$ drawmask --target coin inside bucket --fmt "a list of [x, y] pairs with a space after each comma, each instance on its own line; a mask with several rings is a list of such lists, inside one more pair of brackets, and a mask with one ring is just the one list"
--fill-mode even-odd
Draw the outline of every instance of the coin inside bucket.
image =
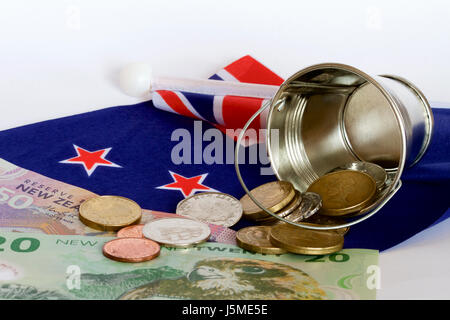
[[356, 161], [357, 162], [352, 162], [339, 167], [332, 170], [331, 172], [334, 172], [344, 170], [353, 170], [363, 172], [368, 174], [376, 181], [377, 189], [381, 189], [385, 186], [387, 181], [388, 175], [385, 169], [380, 166], [373, 163], [368, 162]]
[[320, 195], [322, 199], [322, 209], [321, 214], [335, 216], [340, 216], [359, 211], [369, 205], [373, 199], [376, 193], [376, 184], [374, 179], [370, 176], [362, 172], [351, 170], [342, 170], [324, 175], [313, 183], [308, 189], [309, 192], [314, 192]]

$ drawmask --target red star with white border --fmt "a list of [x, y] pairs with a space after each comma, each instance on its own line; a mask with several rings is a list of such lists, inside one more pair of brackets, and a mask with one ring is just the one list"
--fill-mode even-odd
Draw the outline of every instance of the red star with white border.
[[170, 175], [173, 177], [174, 182], [161, 186], [157, 187], [157, 189], [174, 190], [179, 190], [183, 195], [186, 198], [198, 192], [216, 192], [216, 190], [202, 184], [203, 180], [207, 177], [208, 173], [203, 174], [188, 178], [176, 173], [169, 171]]
[[81, 164], [84, 168], [89, 177], [90, 177], [97, 167], [102, 166], [120, 168], [122, 167], [106, 159], [105, 158], [112, 148], [101, 149], [96, 151], [89, 151], [75, 145], [73, 145], [77, 153], [77, 157], [71, 158], [66, 160], [60, 161], [60, 163], [69, 164]]

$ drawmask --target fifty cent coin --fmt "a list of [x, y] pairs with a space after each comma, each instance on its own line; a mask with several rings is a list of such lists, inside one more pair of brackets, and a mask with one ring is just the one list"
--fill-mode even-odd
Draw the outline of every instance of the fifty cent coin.
[[159, 244], [151, 240], [143, 238], [118, 238], [110, 241], [104, 244], [103, 249], [103, 254], [110, 259], [122, 262], [129, 262], [133, 263], [147, 261], [156, 258], [160, 252], [160, 248]]
[[137, 223], [140, 221], [142, 214], [142, 210], [137, 203], [127, 198], [116, 196], [100, 196], [88, 200], [82, 203], [79, 209], [79, 218], [83, 223], [92, 228], [104, 231], [115, 231], [129, 225]]
[[207, 223], [229, 227], [234, 225], [241, 219], [243, 211], [242, 206], [239, 200], [230, 195], [216, 192], [206, 192], [193, 195], [183, 200], [177, 205], [176, 212], [178, 215], [185, 216]]
[[311, 216], [318, 212], [322, 205], [322, 200], [320, 196], [316, 193], [311, 192], [307, 192], [303, 194], [303, 199], [298, 208], [284, 219], [294, 222], [298, 222]]
[[333, 216], [339, 216], [360, 211], [371, 203], [376, 193], [376, 182], [371, 176], [362, 172], [351, 170], [344, 170], [326, 174], [311, 184], [307, 191], [316, 193], [320, 195], [322, 199], [322, 207], [321, 214]]
[[[250, 191], [253, 197], [263, 205], [271, 212], [277, 212], [288, 204], [294, 197], [296, 193], [292, 184], [285, 181], [273, 181], [260, 186]], [[255, 204], [251, 198], [246, 194], [240, 199], [243, 209], [244, 215], [247, 219], [254, 220], [265, 218], [268, 216], [259, 206]]]
[[143, 229], [143, 235], [147, 238], [169, 247], [188, 247], [207, 241], [211, 233], [209, 226], [202, 222], [190, 219], [180, 218], [163, 218], [154, 220], [146, 224]]
[[249, 251], [264, 254], [282, 254], [288, 252], [285, 250], [277, 247], [272, 244], [269, 236], [271, 227], [267, 226], [253, 226], [240, 229], [236, 234], [236, 241], [239, 247]]

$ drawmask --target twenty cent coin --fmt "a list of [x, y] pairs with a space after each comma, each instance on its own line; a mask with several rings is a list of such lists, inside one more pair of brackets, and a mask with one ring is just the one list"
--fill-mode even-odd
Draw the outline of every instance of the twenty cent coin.
[[311, 184], [307, 191], [316, 193], [320, 195], [322, 199], [322, 207], [321, 214], [333, 216], [338, 216], [356, 212], [368, 206], [372, 201], [376, 192], [376, 184], [374, 179], [369, 175], [362, 172], [351, 170], [344, 170], [326, 174]]
[[133, 225], [120, 229], [117, 233], [117, 237], [122, 238], [143, 238], [143, 234], [142, 232], [144, 225], [145, 224], [140, 224], [138, 225]]
[[173, 247], [187, 247], [207, 241], [211, 233], [209, 226], [202, 222], [190, 219], [180, 218], [161, 218], [163, 219], [154, 220], [146, 224], [143, 229], [144, 237], [148, 238], [166, 246]]
[[88, 200], [82, 203], [79, 209], [79, 218], [83, 223], [92, 228], [104, 231], [115, 231], [129, 225], [137, 223], [140, 221], [142, 215], [142, 211], [139, 205], [135, 202], [127, 198], [116, 196], [100, 196]]
[[143, 238], [118, 238], [110, 241], [104, 244], [103, 249], [103, 254], [110, 259], [122, 262], [133, 262], [131, 263], [147, 261], [153, 259], [158, 256], [160, 252], [160, 248], [159, 244], [151, 240]]
[[309, 255], [317, 255], [328, 254], [339, 251], [343, 248], [344, 240], [343, 236], [335, 232], [304, 229], [288, 224], [279, 224], [271, 228], [270, 235], [270, 240], [274, 245], [293, 253]]
[[181, 201], [177, 206], [176, 213], [179, 215], [185, 216], [204, 222], [229, 227], [234, 225], [241, 219], [243, 211], [242, 206], [239, 200], [230, 195], [216, 192], [206, 192], [193, 195]]
[[[291, 183], [284, 181], [273, 181], [260, 186], [252, 190], [251, 191], [252, 196], [269, 210], [272, 212], [277, 212], [288, 204], [294, 197], [296, 193]], [[240, 200], [244, 213], [244, 217], [253, 220], [264, 218], [268, 216], [259, 206], [255, 204], [251, 198], [246, 193]]]
[[298, 222], [311, 216], [318, 212], [322, 205], [322, 200], [320, 196], [316, 193], [311, 192], [307, 192], [303, 194], [303, 199], [297, 209], [284, 219], [294, 222]]
[[271, 227], [265, 226], [253, 226], [240, 229], [236, 234], [236, 241], [238, 246], [246, 250], [253, 252], [264, 254], [282, 254], [288, 252], [285, 250], [277, 247], [272, 244], [269, 236]]

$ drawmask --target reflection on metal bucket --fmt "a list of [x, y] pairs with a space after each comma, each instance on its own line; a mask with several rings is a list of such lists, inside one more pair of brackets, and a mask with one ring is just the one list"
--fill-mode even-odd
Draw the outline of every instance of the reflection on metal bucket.
[[[340, 64], [322, 64], [309, 67], [296, 73], [283, 83], [271, 101], [267, 124], [269, 130], [276, 129], [279, 133], [279, 141], [273, 142], [268, 134], [267, 147], [272, 167], [278, 179], [291, 182], [298, 191], [305, 192], [310, 185], [320, 177], [334, 169], [356, 161], [372, 162], [382, 167], [388, 172], [388, 177], [384, 186], [373, 203], [352, 216], [365, 215], [360, 218], [332, 228], [335, 229], [356, 224], [377, 212], [391, 198], [401, 185], [400, 177], [405, 167], [416, 164], [426, 151], [431, 139], [433, 120], [431, 109], [425, 97], [416, 87], [406, 80], [396, 76], [370, 76], [355, 68]], [[292, 223], [273, 214], [257, 203], [265, 211], [286, 222], [311, 229], [332, 229], [315, 227]], [[236, 171], [247, 194], [251, 195], [242, 180], [237, 164]], [[265, 105], [247, 124], [246, 129], [252, 120], [270, 105]]]

